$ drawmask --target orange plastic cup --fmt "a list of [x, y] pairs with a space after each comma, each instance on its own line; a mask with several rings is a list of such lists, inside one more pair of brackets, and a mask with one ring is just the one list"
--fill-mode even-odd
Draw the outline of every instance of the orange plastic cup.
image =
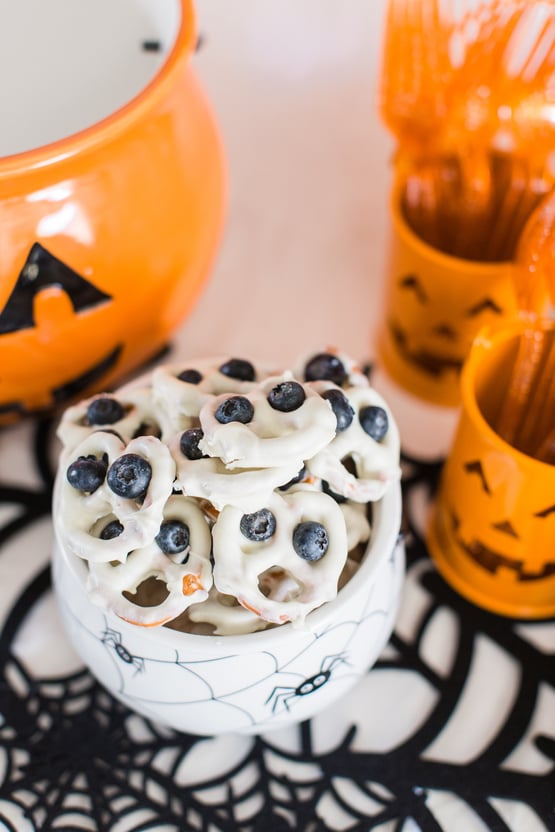
[[[502, 326], [482, 331], [472, 347], [461, 377], [462, 409], [452, 446], [445, 465], [427, 533], [429, 551], [443, 577], [462, 595], [486, 610], [516, 618], [537, 619], [555, 615], [555, 467], [524, 454], [502, 440], [492, 427], [507, 388], [519, 338], [526, 324], [517, 320]], [[555, 328], [555, 323], [544, 326]]]
[[390, 204], [390, 242], [384, 301], [383, 322], [379, 332], [376, 346], [378, 359], [393, 381], [411, 394], [434, 404], [452, 407], [460, 405], [460, 374], [474, 337], [484, 325], [515, 315], [516, 301], [512, 279], [513, 266], [511, 262], [489, 263], [465, 260], [445, 254], [424, 242], [411, 230], [403, 216], [400, 203], [401, 191], [395, 187]]

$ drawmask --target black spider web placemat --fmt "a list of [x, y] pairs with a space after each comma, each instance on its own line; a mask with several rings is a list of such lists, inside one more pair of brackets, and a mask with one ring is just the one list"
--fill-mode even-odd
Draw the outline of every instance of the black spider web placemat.
[[[278, 734], [255, 737], [203, 738], [174, 733], [133, 714], [101, 688], [85, 669], [45, 678], [17, 654], [18, 633], [50, 593], [49, 542], [43, 541], [39, 569], [26, 576], [23, 555], [15, 591], [3, 584], [0, 595], [6, 600], [0, 642], [0, 823], [5, 830], [127, 830], [200, 830], [210, 832], [270, 830], [379, 830], [383, 832], [450, 832], [455, 829], [530, 832], [555, 829], [555, 623], [519, 623], [483, 612], [456, 595], [442, 580], [430, 562], [422, 535], [422, 518], [435, 490], [442, 462], [404, 456], [404, 526], [407, 550], [407, 578], [400, 615], [393, 635], [375, 667], [345, 699], [313, 720]], [[0, 568], [37, 524], [50, 518], [52, 423], [43, 420], [29, 427], [28, 455], [37, 477], [31, 486], [0, 483]]]

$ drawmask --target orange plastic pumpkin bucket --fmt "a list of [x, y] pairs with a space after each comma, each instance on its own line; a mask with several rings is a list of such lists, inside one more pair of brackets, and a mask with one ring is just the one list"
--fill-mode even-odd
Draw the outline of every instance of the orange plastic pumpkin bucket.
[[[3, 128], [0, 143], [0, 424], [13, 421], [25, 414], [55, 407], [98, 389], [106, 389], [157, 352], [188, 313], [207, 278], [223, 225], [225, 194], [224, 160], [218, 131], [209, 106], [189, 64], [197, 36], [191, 0], [146, 4], [135, 0], [114, 4], [106, 0], [71, 5], [24, 0], [0, 14], [4, 49], [33, 55], [34, 71], [2, 73]], [[34, 26], [25, 25], [32, 13]]]

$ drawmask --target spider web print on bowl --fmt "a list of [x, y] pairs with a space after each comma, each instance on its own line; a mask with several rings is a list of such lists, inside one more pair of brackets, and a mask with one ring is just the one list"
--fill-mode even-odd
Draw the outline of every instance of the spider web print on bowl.
[[[447, 587], [431, 564], [422, 537], [422, 524], [442, 463], [404, 457], [405, 530], [408, 561], [405, 595], [395, 631], [375, 667], [341, 701], [311, 721], [281, 732], [258, 737], [199, 738], [170, 732], [136, 715], [107, 694], [84, 669], [48, 677], [18, 655], [18, 635], [50, 595], [49, 545], [32, 531], [48, 518], [50, 502], [52, 426], [44, 422], [20, 429], [26, 469], [38, 471], [38, 483], [14, 487], [4, 482], [0, 487], [0, 569], [13, 557], [20, 541], [38, 540], [42, 565], [13, 588], [5, 581], [0, 653], [0, 828], [16, 832], [43, 830], [133, 832], [184, 830], [255, 832], [259, 830], [378, 830], [382, 832], [484, 832], [548, 832], [553, 828], [555, 749], [553, 727], [555, 719], [554, 623], [519, 623], [485, 613], [464, 601]], [[108, 647], [117, 650], [117, 636], [107, 632]], [[122, 645], [120, 660], [128, 661]]]

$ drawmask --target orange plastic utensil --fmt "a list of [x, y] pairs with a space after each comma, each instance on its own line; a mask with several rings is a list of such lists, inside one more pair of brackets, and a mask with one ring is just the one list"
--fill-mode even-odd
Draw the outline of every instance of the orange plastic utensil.
[[540, 459], [547, 450], [544, 446], [548, 436], [555, 428], [555, 342], [553, 332], [543, 332], [543, 348], [534, 377], [531, 391], [527, 404], [526, 418], [523, 418], [516, 441], [516, 446], [525, 453]]
[[[466, 12], [456, 24], [453, 39], [459, 51], [457, 71], [453, 73], [449, 93], [452, 109], [449, 114], [447, 143], [458, 153], [460, 161], [459, 221], [457, 225], [457, 238], [453, 244], [453, 254], [474, 259], [481, 254], [480, 259], [492, 259], [493, 243], [488, 241], [487, 227], [496, 185], [492, 169], [492, 152], [499, 123], [504, 86], [500, 73], [508, 43], [523, 14], [527, 0], [497, 0], [491, 3], [482, 3]], [[498, 227], [495, 242], [504, 229]]]
[[408, 151], [413, 156], [430, 156], [437, 143], [438, 133], [447, 111], [446, 90], [451, 68], [449, 53], [449, 43], [450, 25], [441, 18], [439, 0], [390, 0], [387, 8], [380, 88], [380, 110], [383, 120], [398, 140], [402, 152]]
[[[555, 0], [478, 0], [461, 13], [459, 3], [446, 0], [388, 0], [380, 92], [381, 118], [397, 138], [396, 177], [406, 188], [404, 211], [410, 226], [423, 240], [444, 252], [467, 260], [492, 261], [514, 259], [514, 244], [527, 218], [555, 180], [547, 162], [555, 141]], [[499, 168], [494, 159], [501, 154], [511, 161], [512, 171], [504, 170], [500, 179], [495, 179]]]
[[515, 287], [519, 309], [529, 323], [520, 339], [518, 352], [507, 392], [500, 414], [497, 426], [498, 432], [503, 439], [513, 445], [517, 442], [523, 421], [532, 409], [527, 407], [533, 386], [536, 381], [544, 349], [544, 335], [538, 323], [538, 318], [548, 293], [555, 297], [555, 190], [543, 200], [527, 222], [518, 244], [515, 274]]
[[527, 221], [519, 241], [517, 251], [517, 262], [520, 266], [515, 272], [515, 287], [519, 309], [525, 314], [534, 315], [541, 311], [548, 293], [553, 299], [555, 295], [555, 188], [540, 203]]

